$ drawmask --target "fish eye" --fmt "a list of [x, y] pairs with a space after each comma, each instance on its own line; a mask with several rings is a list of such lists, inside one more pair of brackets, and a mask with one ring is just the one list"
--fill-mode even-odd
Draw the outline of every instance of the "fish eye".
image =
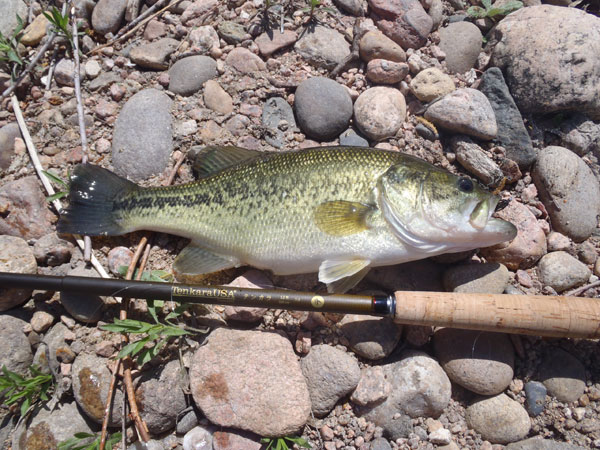
[[460, 177], [457, 184], [458, 185], [458, 189], [463, 192], [469, 193], [473, 191], [474, 187], [472, 180], [466, 177]]

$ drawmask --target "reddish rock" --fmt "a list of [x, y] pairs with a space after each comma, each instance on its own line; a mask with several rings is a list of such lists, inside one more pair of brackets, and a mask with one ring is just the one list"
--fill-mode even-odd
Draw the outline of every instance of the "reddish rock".
[[369, 0], [369, 4], [374, 12], [380, 17], [376, 22], [379, 29], [388, 37], [405, 49], [412, 48], [420, 48], [426, 43], [427, 38], [433, 27], [433, 21], [424, 9], [418, 0]]
[[230, 66], [243, 73], [249, 73], [266, 69], [265, 63], [255, 54], [244, 48], [236, 48], [227, 55], [225, 62]]
[[379, 59], [374, 59], [368, 62], [366, 76], [371, 81], [375, 83], [388, 84], [393, 84], [398, 83], [405, 78], [409, 71], [408, 65], [404, 63], [400, 63]]
[[256, 43], [262, 56], [268, 57], [276, 51], [291, 45], [295, 43], [298, 37], [294, 31], [288, 30], [284, 30], [283, 34], [278, 31], [260, 34], [255, 40]]

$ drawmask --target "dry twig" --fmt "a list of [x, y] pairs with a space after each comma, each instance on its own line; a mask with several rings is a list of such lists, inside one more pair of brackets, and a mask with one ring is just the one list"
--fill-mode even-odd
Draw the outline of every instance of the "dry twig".
[[596, 281], [588, 284], [574, 290], [565, 294], [568, 296], [577, 296], [581, 294], [589, 289], [600, 286], [600, 280]]

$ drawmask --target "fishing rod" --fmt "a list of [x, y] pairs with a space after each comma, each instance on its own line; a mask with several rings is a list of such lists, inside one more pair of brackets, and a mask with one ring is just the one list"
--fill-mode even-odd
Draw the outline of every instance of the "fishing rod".
[[257, 307], [276, 309], [313, 311], [386, 316], [401, 324], [437, 326], [553, 337], [563, 337], [600, 339], [600, 300], [582, 297], [452, 293], [412, 291], [398, 291], [391, 295], [358, 295], [315, 293], [270, 289], [257, 289], [223, 286], [202, 286], [190, 284], [170, 283], [69, 276], [54, 276], [0, 272], [0, 287], [6, 288], [47, 290], [105, 296], [118, 296], [145, 299], [169, 300], [182, 303], [212, 304]]

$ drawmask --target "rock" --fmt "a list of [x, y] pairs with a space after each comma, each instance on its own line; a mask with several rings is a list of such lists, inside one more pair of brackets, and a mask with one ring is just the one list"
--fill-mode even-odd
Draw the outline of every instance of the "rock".
[[374, 59], [382, 59], [397, 62], [406, 62], [406, 55], [403, 49], [397, 44], [378, 30], [370, 30], [362, 36], [359, 42], [359, 51], [361, 59], [368, 62]]
[[497, 127], [494, 113], [488, 100], [481, 92], [470, 88], [462, 88], [456, 90], [442, 98], [428, 107], [425, 113], [425, 118], [435, 124], [454, 132], [462, 133], [482, 139], [487, 140], [495, 138], [497, 133]]
[[406, 115], [406, 105], [404, 97], [397, 89], [386, 87], [374, 87], [368, 89], [361, 94], [356, 101], [354, 107], [354, 117], [357, 128], [369, 138], [376, 141], [395, 136], [405, 119]]
[[265, 101], [262, 113], [262, 125], [266, 128], [265, 139], [270, 145], [281, 149], [284, 145], [285, 132], [292, 131], [297, 128], [296, 122], [292, 108], [286, 100], [280, 97], [271, 97]]
[[93, 11], [96, 4], [93, 0], [77, 0], [73, 2], [75, 7], [75, 15], [77, 18], [84, 19], [90, 22]]
[[525, 269], [533, 266], [547, 251], [545, 234], [532, 212], [524, 205], [513, 199], [506, 207], [496, 213], [497, 217], [508, 221], [514, 224], [517, 229], [517, 236], [512, 241], [503, 243], [480, 250], [481, 255], [485, 257], [488, 261], [502, 263], [510, 270]]
[[[0, 235], [0, 272], [31, 274], [37, 274], [37, 264], [33, 253], [26, 241], [19, 237], [6, 235]], [[0, 312], [8, 310], [25, 302], [31, 296], [32, 290], [12, 289], [0, 288]]]
[[456, 159], [464, 168], [468, 172], [476, 177], [488, 186], [493, 186], [499, 184], [502, 180], [504, 176], [503, 172], [494, 161], [493, 159], [489, 157], [481, 147], [475, 143], [468, 136], [454, 136], [451, 140], [451, 148], [456, 155]]
[[444, 6], [441, 0], [432, 0], [429, 8], [428, 13], [432, 19], [433, 25], [432, 30], [437, 30], [441, 24], [444, 19]]
[[167, 31], [166, 25], [158, 20], [152, 19], [146, 26], [144, 30], [144, 34], [143, 36], [145, 40], [150, 41], [160, 38], [166, 35]]
[[394, 62], [381, 59], [374, 59], [368, 62], [366, 76], [371, 81], [375, 83], [388, 84], [395, 84], [401, 81], [408, 75], [409, 69], [407, 64]]
[[433, 22], [431, 18], [425, 11], [418, 0], [404, 0], [391, 2], [384, 0], [369, 0], [369, 4], [371, 8], [379, 17], [376, 21], [377, 27], [388, 37], [405, 49], [412, 48], [417, 49], [425, 45], [427, 38], [433, 27]]
[[151, 434], [161, 434], [175, 428], [177, 416], [186, 408], [186, 402], [185, 395], [181, 387], [184, 378], [179, 360], [174, 360], [149, 372], [144, 372], [136, 387], [135, 394], [141, 413], [141, 417], [147, 425]]
[[510, 279], [510, 275], [507, 268], [504, 265], [496, 263], [483, 263], [481, 264], [466, 264], [453, 266], [446, 270], [443, 277], [444, 285], [447, 291], [454, 292], [502, 294]]
[[234, 45], [240, 44], [246, 38], [247, 34], [243, 26], [242, 25], [232, 21], [224, 21], [219, 23], [217, 28], [218, 34], [226, 43]]
[[371, 443], [369, 450], [392, 450], [392, 448], [388, 440], [382, 437], [381, 437], [374, 439]]
[[97, 77], [101, 72], [101, 67], [98, 61], [89, 59], [86, 63], [85, 62], [84, 69], [87, 77], [91, 79], [93, 79]]
[[577, 250], [577, 255], [580, 261], [586, 264], [590, 265], [594, 265], [598, 257], [595, 244], [589, 240], [578, 245]]
[[33, 355], [29, 341], [23, 330], [27, 323], [22, 320], [7, 314], [0, 314], [0, 346], [3, 350], [0, 354], [0, 369], [5, 366], [9, 370], [23, 376], [29, 375], [29, 367], [33, 361]]
[[213, 80], [207, 80], [204, 86], [204, 101], [206, 106], [210, 109], [221, 114], [230, 114], [233, 110], [233, 101], [231, 97], [219, 84], [219, 83]]
[[238, 71], [245, 74], [263, 70], [266, 70], [266, 65], [260, 57], [251, 52], [247, 49], [241, 47], [237, 47], [228, 54], [225, 60], [226, 64], [234, 68]]
[[501, 146], [505, 148], [507, 157], [512, 160], [518, 163], [521, 168], [527, 168], [535, 161], [536, 153], [533, 148], [531, 139], [524, 125], [521, 114], [514, 101], [505, 82], [501, 71], [497, 67], [492, 67], [483, 74], [479, 88], [489, 101], [491, 105], [495, 115], [498, 128], [497, 140]]
[[101, 92], [107, 89], [114, 84], [123, 81], [121, 77], [117, 74], [113, 72], [104, 73], [100, 73], [98, 77], [91, 81], [88, 85], [88, 89], [93, 92], [96, 91]]
[[[400, 437], [406, 437], [410, 429], [410, 418], [404, 426], [404, 435], [397, 429], [395, 433], [390, 432], [402, 423], [402, 417], [438, 417], [449, 403], [451, 394], [451, 383], [445, 373], [435, 360], [423, 352], [413, 351], [405, 351], [400, 361], [383, 366], [387, 380], [391, 385], [391, 393], [384, 402], [372, 408], [366, 407], [358, 408], [358, 413], [366, 419], [384, 428], [394, 440]], [[392, 417], [399, 417], [399, 422], [393, 424]]]
[[209, 25], [205, 25], [193, 29], [189, 34], [187, 39], [190, 45], [190, 51], [199, 54], [210, 54], [220, 49], [220, 45], [219, 36], [214, 28]]
[[16, 122], [12, 122], [0, 128], [0, 170], [9, 168], [14, 155], [15, 139], [22, 137], [20, 131], [18, 124]]
[[447, 24], [449, 25], [439, 30], [440, 40], [439, 46], [446, 55], [445, 59], [448, 70], [455, 73], [464, 73], [473, 68], [481, 51], [482, 41], [482, 36], [481, 32], [477, 26], [470, 22], [463, 21]]
[[500, 333], [485, 332], [445, 328], [435, 331], [433, 340], [436, 356], [450, 380], [471, 391], [481, 395], [495, 395], [504, 391], [510, 383], [514, 374], [514, 350], [508, 335]]
[[[96, 295], [70, 292], [61, 292], [60, 297], [61, 303], [70, 315], [77, 320], [84, 323], [96, 323], [102, 316], [102, 309], [104, 303], [101, 297]], [[73, 276], [83, 276], [95, 278], [99, 278], [98, 274], [94, 269], [79, 266], [69, 272], [68, 275]]]
[[42, 265], [53, 266], [59, 266], [70, 261], [74, 247], [71, 243], [58, 237], [56, 233], [49, 233], [36, 241], [33, 248], [33, 252], [37, 262]]
[[213, 436], [212, 431], [208, 429], [201, 426], [197, 426], [192, 429], [186, 433], [183, 439], [183, 450], [213, 450]]
[[57, 448], [58, 444], [72, 438], [75, 433], [85, 433], [92, 434], [94, 431], [86, 420], [82, 415], [75, 402], [56, 405], [56, 409], [52, 410], [48, 408], [39, 407], [35, 408], [31, 419], [23, 422], [16, 430], [13, 436], [12, 449], [17, 450], [25, 450], [47, 448]]
[[189, 27], [197, 26], [201, 26], [204, 20], [204, 16], [210, 11], [214, 11], [218, 6], [218, 0], [196, 0], [190, 5], [186, 8], [181, 17], [181, 23]]
[[368, 141], [364, 138], [356, 133], [354, 129], [350, 128], [342, 133], [339, 137], [340, 145], [349, 146], [357, 146], [368, 147], [369, 145]]
[[130, 59], [136, 64], [143, 68], [155, 70], [166, 70], [169, 66], [169, 56], [176, 51], [180, 43], [179, 41], [169, 38], [163, 38], [157, 41], [140, 45], [130, 50]]
[[440, 428], [430, 433], [428, 438], [431, 443], [438, 445], [449, 445], [452, 441], [452, 437], [451, 433], [448, 429]]
[[[106, 365], [111, 364], [110, 360], [90, 354], [80, 353], [73, 363], [72, 370], [73, 394], [77, 403], [87, 416], [93, 421], [99, 424], [102, 424], [107, 396], [111, 379], [111, 372]], [[109, 419], [109, 426], [120, 426], [122, 414], [123, 394], [122, 389], [115, 389], [113, 398], [111, 415]]]
[[[234, 306], [228, 305], [224, 308], [223, 314], [226, 319], [234, 321], [252, 323], [262, 320], [263, 316], [267, 312], [267, 308]], [[235, 279], [226, 286], [254, 289], [266, 289], [273, 288], [272, 282], [263, 272], [253, 269], [251, 269]]]
[[277, 51], [292, 45], [297, 41], [298, 37], [297, 33], [291, 30], [286, 29], [282, 34], [277, 30], [263, 33], [257, 37], [254, 41], [258, 47], [260, 53], [263, 57], [267, 58]]
[[213, 450], [235, 450], [239, 449], [248, 450], [261, 450], [263, 447], [258, 438], [250, 433], [227, 431], [216, 431], [213, 435]]
[[[54, 71], [54, 78], [57, 84], [63, 86], [74, 87], [74, 82], [73, 78], [75, 69], [75, 65], [73, 60], [62, 58], [56, 65]], [[85, 74], [83, 67], [80, 67], [80, 77], [83, 78]]]
[[198, 425], [198, 421], [199, 419], [198, 415], [194, 409], [192, 409], [177, 420], [176, 431], [177, 435], [183, 435], [187, 433], [191, 430]]
[[43, 311], [36, 311], [33, 315], [30, 323], [33, 330], [34, 331], [39, 334], [44, 332], [53, 324], [54, 320], [53, 316], [47, 312]]
[[236, 428], [251, 431], [262, 436], [279, 436], [296, 433], [305, 423], [309, 415], [311, 407], [309, 393], [298, 362], [289, 341], [277, 334], [257, 331], [242, 331], [219, 328], [212, 332], [208, 339], [208, 343], [197, 350], [191, 362], [190, 379], [192, 395], [196, 404], [210, 421], [219, 426]]
[[339, 323], [340, 328], [345, 337], [349, 340], [349, 344], [353, 351], [362, 357], [372, 360], [382, 359], [390, 354], [394, 349], [400, 340], [402, 328], [390, 319], [386, 318], [371, 316], [347, 314]]
[[584, 367], [578, 359], [565, 351], [558, 349], [554, 349], [547, 353], [538, 371], [540, 379], [548, 390], [549, 395], [555, 396], [557, 400], [564, 402], [572, 402], [577, 400], [584, 393], [586, 376]]
[[[499, 67], [505, 75], [507, 83], [518, 107], [524, 113], [545, 113], [569, 110], [590, 114], [592, 118], [600, 118], [600, 98], [597, 94], [597, 87], [589, 81], [596, 78], [600, 72], [600, 60], [592, 56], [600, 53], [600, 19], [575, 8], [568, 8], [546, 5], [521, 8], [501, 21], [495, 29], [490, 44], [497, 43], [493, 50], [491, 62], [493, 66]], [[523, 46], [524, 41], [529, 45]]]
[[27, 17], [28, 9], [27, 5], [21, 0], [8, 0], [3, 2], [3, 12], [0, 16], [0, 33], [7, 37], [12, 35], [17, 26], [17, 21], [16, 17], [17, 13], [23, 19]]
[[584, 450], [584, 448], [573, 444], [547, 439], [542, 439], [538, 436], [510, 444], [505, 447], [505, 450]]
[[553, 231], [548, 234], [547, 239], [547, 246], [549, 252], [560, 251], [568, 251], [571, 247], [571, 242], [569, 238], [562, 234], [558, 232]]
[[566, 252], [562, 251], [555, 251], [547, 254], [540, 259], [538, 266], [538, 272], [540, 280], [544, 285], [549, 286], [558, 292], [561, 292], [584, 283], [588, 280], [591, 275], [590, 269], [584, 264]]
[[123, 107], [117, 118], [114, 129], [112, 151], [112, 161], [116, 173], [134, 180], [140, 180], [155, 174], [161, 173], [166, 169], [172, 149], [172, 135], [171, 100], [166, 94], [155, 89], [144, 89], [131, 97]]
[[361, 0], [333, 0], [336, 6], [343, 11], [355, 16], [359, 17], [364, 15], [364, 8], [363, 4]]
[[371, 367], [367, 366], [362, 370], [359, 382], [352, 394], [351, 397], [352, 402], [360, 406], [373, 406], [385, 400], [391, 394], [391, 384], [386, 379], [384, 370], [382, 366], [375, 366]]
[[134, 254], [129, 248], [121, 246], [111, 248], [108, 254], [108, 266], [110, 271], [115, 275], [121, 275], [121, 268], [126, 267], [128, 268], [130, 264]]
[[184, 58], [176, 62], [169, 70], [169, 90], [177, 94], [187, 96], [191, 95], [200, 90], [203, 84], [207, 81], [217, 76], [217, 66], [216, 61], [206, 56], [198, 55]]
[[597, 216], [600, 212], [600, 184], [590, 168], [574, 153], [562, 147], [550, 146], [540, 151], [537, 162], [532, 173], [532, 178], [539, 192], [539, 196], [550, 216], [554, 229], [568, 236], [578, 243], [590, 237], [597, 224]]
[[46, 358], [46, 352], [43, 353], [42, 361], [35, 361], [42, 366], [47, 366], [51, 369], [52, 373], [59, 373], [62, 363], [71, 364], [75, 358], [75, 354], [68, 344], [66, 343], [65, 336], [70, 333], [67, 327], [61, 323], [56, 323], [44, 337], [42, 342], [48, 349], [47, 355], [49, 359]]
[[350, 53], [350, 45], [346, 41], [343, 35], [336, 31], [320, 25], [318, 25], [313, 28], [307, 30], [294, 46], [295, 51], [299, 54], [311, 64], [315, 66], [331, 70], [338, 64], [344, 60]]
[[317, 345], [312, 347], [308, 355], [301, 359], [302, 372], [306, 380], [311, 400], [313, 413], [318, 417], [322, 417], [328, 414], [342, 397], [354, 390], [358, 384], [361, 374], [357, 361], [347, 353], [327, 345]]
[[99, 0], [92, 13], [91, 23], [94, 31], [102, 35], [105, 35], [109, 33], [116, 33], [119, 29], [124, 17], [127, 4], [127, 0]]
[[544, 409], [545, 402], [545, 398], [547, 391], [546, 387], [542, 383], [535, 381], [530, 381], [524, 384], [524, 389], [526, 397], [526, 404], [527, 410], [531, 417], [535, 417], [542, 413]]
[[416, 97], [423, 102], [429, 102], [449, 94], [455, 90], [455, 85], [453, 80], [446, 74], [436, 68], [428, 68], [418, 73], [412, 80], [410, 84], [411, 90]]
[[600, 124], [597, 124], [584, 115], [575, 113], [570, 117], [562, 122], [559, 130], [562, 141], [562, 145], [574, 152], [578, 155], [582, 156], [591, 151], [596, 153], [600, 153]]
[[43, 38], [46, 34], [46, 29], [49, 23], [48, 19], [42, 14], [40, 14], [25, 28], [24, 33], [20, 41], [23, 45], [34, 46], [40, 43]]
[[482, 438], [496, 444], [505, 444], [523, 439], [528, 433], [531, 427], [531, 423], [528, 415], [525, 409], [517, 402], [511, 399], [506, 394], [500, 394], [493, 397], [487, 397], [478, 399], [466, 409], [466, 420], [469, 427], [481, 434]]
[[334, 81], [323, 77], [313, 77], [301, 83], [296, 90], [294, 104], [299, 126], [304, 133], [314, 139], [326, 141], [334, 139], [348, 127], [352, 112], [352, 101], [346, 88]]

